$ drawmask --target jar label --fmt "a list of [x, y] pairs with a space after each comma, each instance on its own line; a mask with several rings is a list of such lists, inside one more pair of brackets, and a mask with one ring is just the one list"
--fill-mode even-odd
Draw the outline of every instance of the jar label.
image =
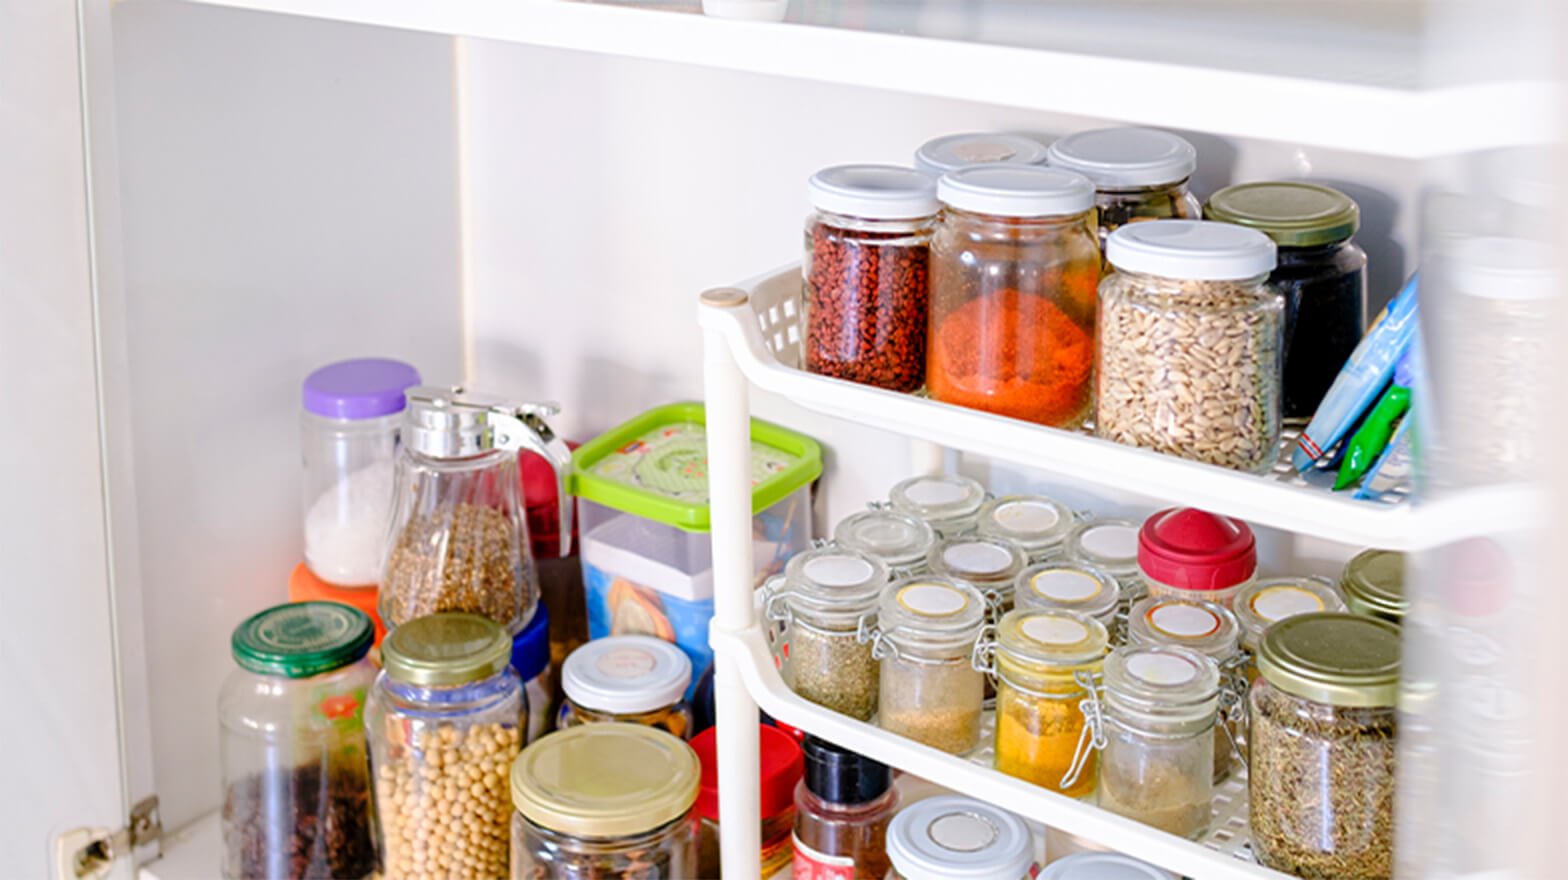
[[985, 817], [967, 811], [946, 814], [935, 819], [928, 825], [927, 832], [932, 841], [945, 849], [956, 853], [971, 854], [987, 849], [997, 842], [1000, 833], [993, 823]]
[[809, 559], [802, 567], [802, 573], [807, 579], [826, 587], [850, 587], [863, 584], [871, 578], [874, 570], [871, 564], [862, 559], [841, 555], [827, 555]]
[[1041, 615], [1026, 619], [1020, 626], [1020, 632], [1026, 637], [1038, 643], [1046, 645], [1076, 645], [1086, 640], [1089, 636], [1089, 629], [1080, 622], [1067, 617], [1051, 615]]
[[944, 549], [942, 555], [943, 561], [950, 570], [963, 574], [991, 576], [1004, 572], [1013, 561], [1013, 557], [1002, 547], [984, 542], [972, 541], [952, 545]]
[[963, 593], [945, 584], [929, 583], [917, 583], [902, 588], [898, 594], [899, 603], [912, 612], [929, 617], [945, 617], [954, 615], [964, 610], [969, 600]]
[[1126, 669], [1130, 675], [1154, 685], [1169, 686], [1181, 685], [1191, 681], [1197, 676], [1197, 670], [1189, 660], [1174, 654], [1149, 652], [1135, 654], [1126, 660]]
[[1324, 610], [1324, 603], [1320, 597], [1308, 591], [1292, 586], [1277, 586], [1260, 591], [1252, 597], [1250, 604], [1252, 611], [1261, 619], [1272, 622], [1297, 615]]
[[1062, 603], [1083, 603], [1096, 597], [1105, 589], [1100, 581], [1084, 572], [1068, 569], [1056, 569], [1037, 573], [1030, 580], [1031, 587], [1036, 594]]
[[941, 506], [954, 504], [963, 501], [968, 493], [968, 488], [964, 485], [937, 479], [917, 481], [906, 487], [903, 494], [912, 502], [924, 506]]
[[651, 673], [657, 665], [657, 659], [649, 652], [636, 648], [619, 648], [607, 652], [598, 658], [595, 665], [598, 671], [607, 677], [615, 679], [632, 679], [644, 677]]
[[1010, 532], [1025, 534], [1034, 534], [1048, 531], [1056, 527], [1060, 521], [1060, 516], [1057, 510], [1049, 505], [1030, 501], [1019, 501], [1003, 504], [997, 508], [993, 515], [998, 524]]
[[1221, 625], [1221, 619], [1212, 612], [1204, 608], [1183, 604], [1158, 604], [1147, 612], [1147, 620], [1151, 627], [1157, 631], [1174, 637], [1194, 639], [1210, 635], [1218, 631]]
[[794, 853], [793, 868], [795, 880], [855, 880], [856, 872], [853, 857], [829, 855], [817, 851], [804, 844], [797, 835], [792, 835]]
[[1088, 530], [1081, 535], [1080, 543], [1084, 550], [1100, 558], [1115, 560], [1131, 560], [1137, 557], [1138, 533], [1135, 528], [1123, 525], [1107, 525]]

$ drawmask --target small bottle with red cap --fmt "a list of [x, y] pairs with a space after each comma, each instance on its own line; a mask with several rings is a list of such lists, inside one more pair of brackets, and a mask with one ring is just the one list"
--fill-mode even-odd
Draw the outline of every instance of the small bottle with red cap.
[[1257, 567], [1256, 540], [1250, 527], [1242, 521], [1192, 508], [1171, 508], [1152, 514], [1139, 530], [1138, 565], [1149, 595], [1153, 597], [1172, 597], [1212, 602], [1229, 609], [1237, 592], [1254, 580]]
[[[803, 750], [793, 737], [775, 727], [759, 724], [760, 810], [762, 817], [760, 863], [762, 880], [784, 880], [792, 875], [792, 835], [796, 818], [795, 789], [804, 774]], [[691, 745], [701, 764], [701, 778], [695, 807], [701, 819], [698, 866], [700, 878], [720, 877], [719, 844], [719, 793], [717, 763], [718, 730], [713, 726], [692, 739]]]

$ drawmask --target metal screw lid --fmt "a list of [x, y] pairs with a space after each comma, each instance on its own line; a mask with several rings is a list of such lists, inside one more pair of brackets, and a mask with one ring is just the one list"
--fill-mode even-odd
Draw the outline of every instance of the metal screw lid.
[[1215, 192], [1204, 207], [1204, 216], [1208, 219], [1254, 228], [1267, 235], [1281, 247], [1309, 247], [1335, 243], [1349, 239], [1358, 230], [1360, 217], [1358, 205], [1346, 195], [1329, 187], [1299, 182], [1257, 182], [1232, 185]]
[[1341, 589], [1350, 610], [1398, 623], [1408, 610], [1408, 601], [1405, 596], [1405, 555], [1395, 551], [1371, 549], [1358, 554], [1347, 563], [1341, 578]]
[[364, 612], [346, 605], [325, 601], [309, 601], [276, 606], [250, 616], [235, 629], [231, 638], [231, 652], [236, 662], [244, 669], [260, 674], [304, 678], [341, 668], [365, 656], [373, 642], [374, 626]]
[[697, 755], [684, 741], [662, 730], [644, 725], [612, 722], [585, 725], [554, 732], [525, 748], [511, 766], [510, 781], [514, 808], [532, 824], [575, 837], [616, 838], [646, 833], [691, 812], [698, 794], [701, 772]]
[[896, 815], [887, 830], [887, 856], [898, 875], [909, 880], [1014, 880], [1027, 877], [1034, 864], [1032, 836], [1024, 822], [1013, 814], [987, 803], [959, 795], [943, 795], [926, 799], [903, 809]]
[[1387, 621], [1351, 613], [1319, 612], [1287, 618], [1266, 630], [1256, 660], [1261, 677], [1282, 691], [1315, 702], [1344, 707], [1391, 707], [1397, 702], [1400, 662], [1400, 636], [1398, 627]]
[[415, 619], [396, 627], [382, 643], [382, 664], [387, 676], [393, 680], [418, 686], [449, 687], [485, 679], [506, 670], [509, 665], [513, 642], [506, 629], [498, 623], [480, 615], [454, 612], [444, 612]]

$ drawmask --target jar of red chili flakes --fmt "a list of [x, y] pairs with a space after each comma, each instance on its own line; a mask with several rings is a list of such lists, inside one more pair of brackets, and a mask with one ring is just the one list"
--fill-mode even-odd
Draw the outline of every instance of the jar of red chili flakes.
[[897, 391], [915, 391], [923, 385], [928, 305], [928, 246], [939, 208], [933, 179], [911, 168], [879, 165], [843, 165], [820, 170], [809, 180], [808, 193], [814, 210], [806, 222], [803, 272], [806, 328], [804, 358], [807, 371]]
[[1097, 286], [1100, 270], [1100, 256], [1093, 210], [1095, 187], [1078, 173], [1052, 168], [990, 165], [960, 169], [941, 177], [937, 192], [945, 208], [932, 243], [932, 294], [926, 386], [934, 399], [1055, 427], [1075, 427], [1084, 419], [1091, 405]]

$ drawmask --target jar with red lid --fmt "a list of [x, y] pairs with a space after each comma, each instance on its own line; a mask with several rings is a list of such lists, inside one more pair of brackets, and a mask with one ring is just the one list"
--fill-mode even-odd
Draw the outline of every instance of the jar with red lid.
[[[796, 818], [795, 790], [804, 774], [804, 759], [801, 747], [791, 735], [775, 727], [759, 724], [759, 776], [761, 828], [760, 880], [784, 880], [792, 874], [792, 836]], [[718, 729], [713, 727], [694, 737], [690, 743], [702, 766], [696, 809], [701, 821], [698, 867], [700, 877], [720, 877], [719, 836]]]
[[1192, 508], [1171, 508], [1154, 513], [1143, 524], [1139, 533], [1138, 566], [1149, 595], [1153, 597], [1171, 597], [1212, 602], [1229, 609], [1236, 594], [1254, 580], [1257, 567], [1256, 540], [1250, 527], [1242, 521]]

